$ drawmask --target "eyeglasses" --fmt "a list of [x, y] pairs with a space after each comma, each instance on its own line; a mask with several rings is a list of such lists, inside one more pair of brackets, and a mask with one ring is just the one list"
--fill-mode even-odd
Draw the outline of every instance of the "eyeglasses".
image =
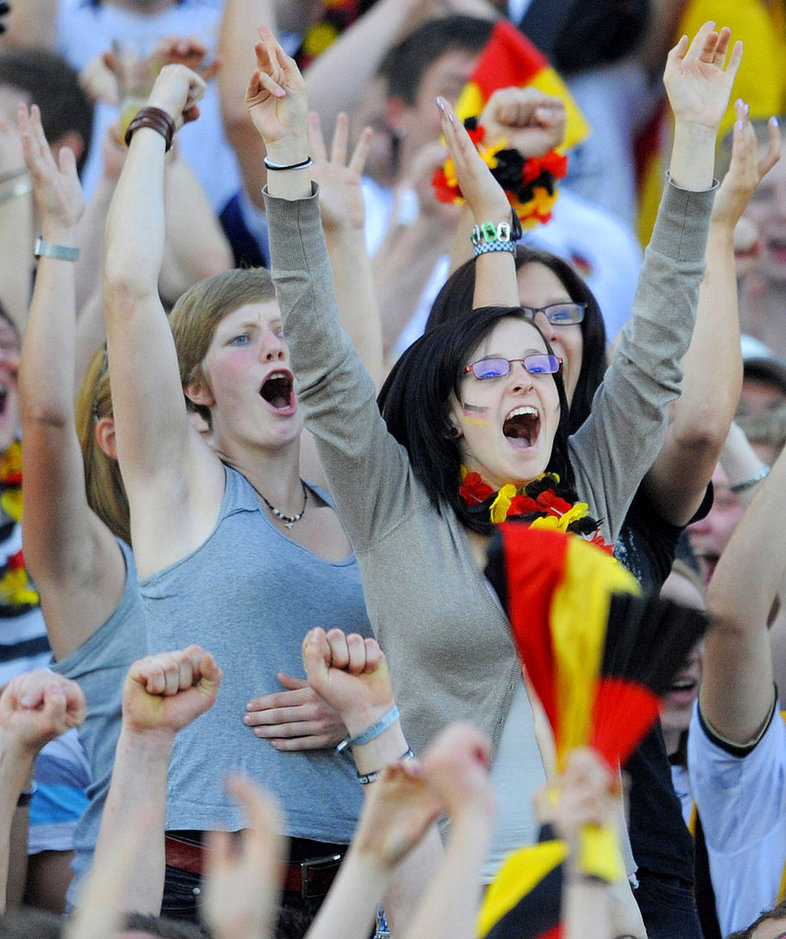
[[472, 373], [479, 380], [493, 379], [503, 377], [509, 374], [514, 362], [521, 362], [528, 373], [535, 376], [557, 373], [562, 365], [562, 358], [549, 354], [532, 354], [520, 359], [509, 359], [498, 357], [490, 357], [479, 360], [465, 367], [464, 374]]
[[539, 308], [523, 306], [522, 309], [527, 319], [534, 320], [538, 313], [543, 313], [550, 324], [557, 326], [578, 324], [583, 321], [587, 304], [578, 302], [565, 302], [552, 304]]

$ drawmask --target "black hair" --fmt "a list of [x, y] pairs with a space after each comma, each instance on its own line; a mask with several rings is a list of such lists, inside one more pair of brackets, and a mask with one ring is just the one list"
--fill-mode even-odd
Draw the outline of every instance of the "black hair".
[[[491, 523], [479, 520], [468, 513], [460, 495], [462, 455], [460, 441], [450, 420], [451, 396], [459, 398], [463, 371], [474, 351], [503, 318], [512, 317], [526, 320], [541, 336], [548, 351], [552, 351], [541, 331], [516, 307], [486, 307], [462, 311], [424, 334], [403, 353], [391, 370], [379, 394], [378, 403], [389, 432], [407, 450], [413, 471], [439, 512], [446, 504], [465, 526], [482, 534], [489, 534], [493, 529]], [[559, 494], [573, 502], [574, 475], [568, 459], [568, 408], [561, 374], [553, 375], [559, 396], [560, 416], [547, 471], [558, 474], [562, 483]]]
[[408, 105], [414, 105], [424, 73], [435, 60], [446, 53], [456, 51], [479, 53], [488, 41], [494, 24], [492, 20], [464, 15], [456, 14], [429, 19], [412, 31], [396, 45], [389, 50], [379, 68], [378, 73], [386, 79], [388, 96], [399, 98]]
[[[764, 912], [752, 923], [747, 928], [733, 934], [741, 939], [753, 939], [758, 926], [765, 922], [786, 917], [786, 901], [782, 901], [773, 908]], [[730, 935], [729, 939], [733, 939]]]
[[[568, 262], [549, 252], [518, 244], [515, 256], [516, 271], [529, 263], [539, 263], [550, 269], [564, 286], [572, 301], [586, 304], [585, 316], [581, 324], [583, 344], [582, 365], [569, 410], [569, 432], [574, 434], [589, 416], [593, 397], [603, 378], [607, 367], [606, 350], [607, 340], [604, 322], [598, 302], [587, 284]], [[475, 284], [475, 258], [462, 265], [450, 276], [435, 298], [426, 326], [426, 331], [447, 320], [472, 309]]]
[[43, 48], [23, 47], [0, 52], [0, 85], [8, 85], [29, 95], [32, 103], [38, 104], [41, 112], [42, 128], [50, 145], [54, 145], [70, 132], [78, 133], [84, 144], [83, 150], [77, 161], [77, 169], [81, 171], [88, 154], [92, 135], [93, 117], [93, 104], [79, 83], [78, 73], [58, 54]]

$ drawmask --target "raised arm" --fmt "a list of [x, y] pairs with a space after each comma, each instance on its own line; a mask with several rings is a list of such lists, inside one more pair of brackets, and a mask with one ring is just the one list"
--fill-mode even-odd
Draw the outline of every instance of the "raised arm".
[[[19, 374], [22, 418], [25, 503], [23, 527], [26, 560], [40, 593], [50, 643], [57, 659], [69, 655], [103, 624], [120, 601], [125, 585], [125, 562], [114, 536], [90, 509], [87, 498], [83, 462], [76, 431], [74, 409], [74, 366], [76, 329], [74, 260], [50, 256], [45, 252], [40, 257]], [[57, 166], [43, 132], [37, 105], [28, 110], [21, 104], [18, 114], [25, 160], [32, 178], [44, 242], [64, 252], [74, 249], [76, 223], [82, 211], [83, 200], [72, 151], [62, 148]]]
[[[104, 286], [111, 385], [117, 436], [118, 456], [131, 507], [131, 530], [141, 577], [177, 559], [203, 539], [206, 526], [212, 526], [223, 486], [223, 467], [190, 425], [186, 410], [172, 334], [157, 291], [164, 248], [165, 225], [164, 214], [165, 136], [148, 125], [135, 129], [108, 214], [106, 233]], [[198, 115], [197, 102], [206, 88], [202, 79], [184, 65], [167, 65], [159, 73], [147, 105], [162, 110], [175, 129]], [[165, 547], [159, 534], [164, 528], [168, 534]]]
[[[85, 883], [78, 906], [83, 907], [76, 918], [75, 935], [82, 936], [78, 929], [84, 927], [86, 935], [109, 935], [98, 928], [106, 917], [128, 911], [158, 914], [161, 908], [164, 880], [164, 841], [167, 773], [176, 733], [190, 724], [214, 704], [223, 675], [212, 656], [196, 645], [183, 650], [152, 655], [133, 663], [126, 678], [123, 690], [123, 723], [116, 750], [115, 762], [94, 856], [93, 874]], [[104, 869], [112, 869], [115, 857], [122, 853], [130, 821], [144, 819], [150, 833], [142, 852], [133, 861], [129, 875], [120, 882], [113, 882], [110, 895], [100, 896], [95, 889]]]
[[[86, 712], [84, 695], [76, 682], [42, 669], [17, 675], [5, 686], [0, 697], [0, 913], [6, 908], [6, 889], [9, 867], [9, 843], [11, 828], [17, 809], [25, 808], [18, 798], [27, 781], [32, 781], [34, 757], [45, 744], [83, 722]], [[26, 850], [24, 857], [14, 859], [15, 866], [27, 861]]]
[[786, 526], [779, 524], [786, 487], [786, 458], [782, 455], [775, 463], [768, 477], [761, 483], [753, 500], [738, 524], [717, 565], [707, 592], [708, 609], [716, 624], [707, 634], [703, 660], [703, 677], [699, 699], [701, 713], [717, 734], [732, 744], [743, 746], [755, 741], [772, 712], [774, 698], [772, 657], [767, 627], [768, 617], [784, 575], [786, 552]]
[[[438, 811], [417, 786], [410, 785], [412, 775], [405, 770], [411, 754], [399, 720], [386, 660], [375, 640], [334, 630], [315, 629], [308, 633], [303, 644], [303, 661], [309, 683], [340, 715], [348, 731], [348, 741], [360, 779], [366, 787], [367, 804], [339, 878], [329, 896], [319, 929], [310, 939], [346, 934], [362, 934], [366, 918], [370, 926], [376, 906], [385, 895], [385, 910], [397, 931], [407, 926], [428, 879], [443, 854], [435, 826], [423, 836]], [[384, 826], [384, 836], [376, 837], [379, 826]], [[394, 810], [403, 814], [397, 818], [388, 814]], [[387, 798], [393, 799], [386, 812], [384, 808]], [[376, 794], [377, 787], [384, 788], [385, 794]]]
[[681, 395], [674, 403], [664, 444], [645, 482], [651, 499], [663, 517], [673, 525], [686, 525], [700, 504], [727, 436], [738, 402], [742, 381], [737, 293], [734, 259], [734, 229], [760, 180], [778, 160], [780, 152], [780, 134], [776, 124], [771, 122], [769, 145], [763, 157], [759, 159], [759, 145], [744, 102], [737, 100], [731, 166], [716, 196], [708, 237], [706, 257], [707, 269], [699, 293], [696, 322], [690, 346], [682, 362], [683, 378]]

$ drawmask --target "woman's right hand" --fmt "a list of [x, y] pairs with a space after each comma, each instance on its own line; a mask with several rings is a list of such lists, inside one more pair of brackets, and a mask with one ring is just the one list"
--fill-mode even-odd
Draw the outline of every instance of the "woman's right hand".
[[508, 147], [518, 150], [524, 158], [543, 156], [564, 142], [567, 123], [567, 113], [564, 101], [559, 97], [547, 94], [531, 86], [505, 88], [494, 91], [488, 100], [479, 119], [479, 123], [485, 130], [485, 142], [492, 145], [505, 138]]
[[149, 107], [157, 107], [167, 112], [174, 120], [176, 129], [180, 129], [184, 124], [194, 120], [199, 116], [198, 102], [204, 96], [206, 89], [206, 82], [201, 76], [183, 64], [164, 65], [158, 75], [147, 102]]
[[504, 190], [494, 178], [487, 164], [483, 161], [464, 126], [443, 98], [438, 98], [437, 103], [441, 116], [442, 132], [455, 168], [456, 178], [464, 198], [473, 215], [476, 224], [482, 224], [489, 221], [497, 222], [510, 217], [511, 207]]
[[393, 689], [385, 657], [376, 641], [356, 634], [345, 634], [339, 629], [332, 629], [326, 633], [322, 628], [314, 628], [306, 635], [302, 647], [302, 657], [309, 685], [338, 713], [352, 737], [365, 730], [391, 709], [394, 704]]

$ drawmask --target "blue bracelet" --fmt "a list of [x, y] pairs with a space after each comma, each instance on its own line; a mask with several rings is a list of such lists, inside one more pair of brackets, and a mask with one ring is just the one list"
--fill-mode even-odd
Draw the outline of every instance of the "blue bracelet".
[[369, 742], [391, 726], [399, 719], [400, 713], [396, 704], [388, 711], [381, 718], [360, 734], [355, 737], [347, 736], [336, 748], [338, 752], [342, 752], [349, 746], [358, 746]]

